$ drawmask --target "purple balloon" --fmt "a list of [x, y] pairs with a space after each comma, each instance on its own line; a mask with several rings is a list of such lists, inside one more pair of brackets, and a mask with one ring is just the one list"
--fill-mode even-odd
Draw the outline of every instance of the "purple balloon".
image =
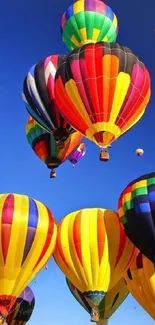
[[31, 288], [27, 286], [25, 289], [17, 299], [18, 300], [16, 300], [18, 304], [19, 302], [24, 300], [29, 302], [30, 304], [33, 300], [34, 299], [35, 299], [33, 292]]
[[77, 149], [72, 153], [68, 160], [73, 164], [73, 168], [74, 167], [76, 163], [80, 161], [84, 156], [86, 152], [86, 147], [84, 143], [81, 143]]

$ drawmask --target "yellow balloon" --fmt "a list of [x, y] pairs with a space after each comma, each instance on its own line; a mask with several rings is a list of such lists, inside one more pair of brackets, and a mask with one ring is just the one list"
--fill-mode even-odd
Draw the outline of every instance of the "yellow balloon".
[[133, 245], [128, 239], [125, 234], [122, 227], [117, 213], [111, 210], [96, 208], [76, 211], [66, 216], [58, 225], [57, 245], [54, 253], [54, 257], [56, 262], [65, 275], [76, 288], [83, 293], [85, 297], [93, 302], [94, 306], [98, 306], [105, 295], [121, 278], [124, 272], [129, 266], [132, 259], [136, 253], [136, 251]]
[[138, 302], [155, 321], [155, 265], [150, 261], [143, 255], [140, 252], [138, 255], [133, 261], [131, 265], [129, 270], [125, 273], [124, 277], [127, 283], [128, 288], [131, 293], [133, 296]]
[[52, 214], [44, 204], [29, 197], [24, 195], [12, 194], [0, 194], [0, 232], [1, 236], [0, 243], [0, 314], [6, 316], [17, 298], [27, 285], [43, 267], [52, 254], [55, 247], [57, 232], [56, 225]]

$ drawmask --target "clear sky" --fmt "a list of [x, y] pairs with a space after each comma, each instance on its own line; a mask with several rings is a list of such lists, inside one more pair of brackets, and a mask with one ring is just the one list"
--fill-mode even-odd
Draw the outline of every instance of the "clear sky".
[[[71, 0], [28, 0], [22, 1], [14, 0], [1, 1], [0, 10], [0, 115], [1, 122], [0, 127], [0, 192], [13, 192], [29, 195], [45, 203], [52, 211], [57, 221], [70, 212], [79, 208], [90, 207], [102, 207], [116, 210], [119, 195], [128, 182], [144, 173], [154, 171], [155, 157], [155, 118], [154, 107], [155, 97], [154, 92], [149, 105], [143, 118], [131, 131], [119, 140], [115, 142], [111, 150], [111, 160], [106, 164], [99, 162], [99, 149], [92, 143], [86, 141], [87, 153], [82, 162], [73, 169], [70, 163], [66, 162], [57, 172], [57, 177], [54, 181], [49, 178], [49, 171], [43, 163], [35, 156], [27, 142], [25, 135], [25, 125], [27, 118], [27, 113], [23, 104], [21, 95], [23, 79], [31, 66], [41, 59], [51, 54], [64, 54], [68, 53], [61, 40], [60, 27], [60, 19], [63, 12], [71, 2]], [[52, 260], [50, 260], [47, 271], [43, 270], [32, 284], [36, 299], [36, 307], [29, 324], [36, 325], [52, 324], [57, 325], [72, 325], [89, 324], [89, 316], [73, 298], [67, 288], [64, 277]], [[117, 15], [119, 23], [119, 30], [118, 43], [130, 47], [134, 53], [138, 55], [148, 68], [151, 73], [153, 93], [155, 80], [155, 35], [154, 31], [155, 23], [154, 17], [155, 7], [155, 0], [148, 0], [143, 4], [142, 0], [119, 1], [112, 0], [108, 2]], [[125, 302], [110, 320], [110, 325], [130, 325], [153, 324], [153, 320], [143, 311], [130, 295]], [[139, 158], [134, 154], [137, 147], [143, 148], [145, 152], [143, 157]]]

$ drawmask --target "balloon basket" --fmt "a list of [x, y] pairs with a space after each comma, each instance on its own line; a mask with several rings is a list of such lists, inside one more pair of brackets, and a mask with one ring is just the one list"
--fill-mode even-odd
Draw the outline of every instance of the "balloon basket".
[[102, 152], [100, 152], [100, 158], [99, 156], [100, 161], [107, 162], [108, 162], [110, 157], [109, 158], [109, 153], [104, 151]]
[[92, 309], [91, 316], [91, 322], [96, 322], [94, 323], [99, 322], [99, 314], [98, 307], [96, 306]]
[[50, 178], [56, 178], [56, 172], [55, 171], [51, 171], [50, 176]]

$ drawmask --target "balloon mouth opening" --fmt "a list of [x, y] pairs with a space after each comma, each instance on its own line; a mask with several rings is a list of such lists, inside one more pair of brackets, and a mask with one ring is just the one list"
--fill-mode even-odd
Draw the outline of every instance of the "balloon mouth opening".
[[53, 135], [56, 141], [57, 142], [61, 143], [65, 141], [68, 137], [69, 136], [69, 132], [65, 129], [57, 128], [54, 132], [53, 130]]
[[98, 307], [100, 303], [105, 296], [106, 292], [102, 291], [86, 291], [88, 292], [83, 292], [84, 297], [90, 302], [93, 307], [92, 306], [92, 311], [96, 312], [94, 311], [97, 310], [98, 312]]
[[60, 159], [59, 159], [55, 157], [56, 158], [50, 158], [46, 160], [46, 164], [49, 169], [51, 169], [58, 168], [61, 163]]

